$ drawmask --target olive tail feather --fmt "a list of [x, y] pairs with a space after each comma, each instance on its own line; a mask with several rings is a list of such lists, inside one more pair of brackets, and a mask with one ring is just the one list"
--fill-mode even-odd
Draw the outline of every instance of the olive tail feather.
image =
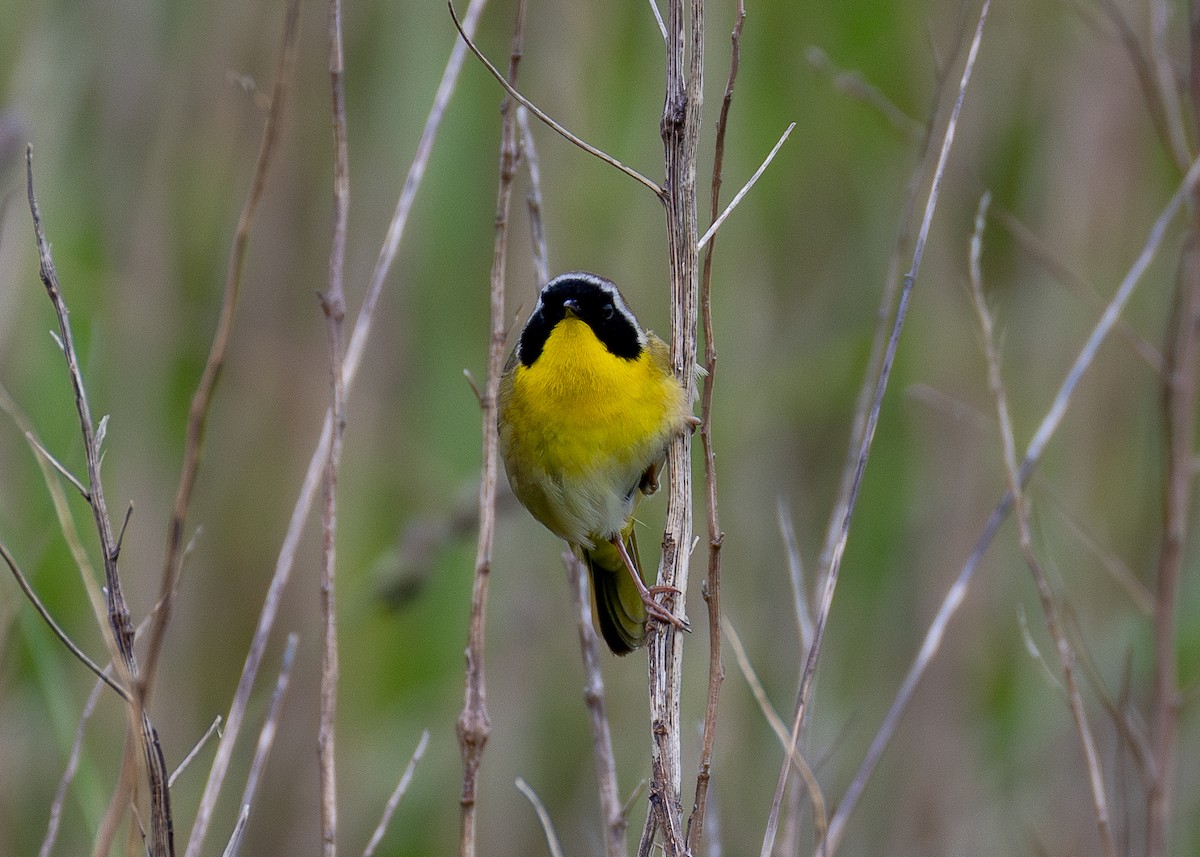
[[[640, 593], [619, 552], [611, 543], [599, 541], [593, 549], [582, 552], [591, 577], [598, 626], [602, 636], [611, 650], [618, 655], [628, 654], [644, 644], [647, 634], [647, 612]], [[630, 528], [625, 540], [626, 549], [640, 572], [640, 559], [632, 529]]]

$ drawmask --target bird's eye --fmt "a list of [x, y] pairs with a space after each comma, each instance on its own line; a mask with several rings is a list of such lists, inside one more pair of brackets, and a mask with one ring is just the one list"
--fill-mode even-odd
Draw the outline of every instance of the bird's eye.
[[612, 303], [606, 303], [602, 306], [601, 311], [602, 316], [605, 320], [609, 320], [614, 316], [615, 308]]

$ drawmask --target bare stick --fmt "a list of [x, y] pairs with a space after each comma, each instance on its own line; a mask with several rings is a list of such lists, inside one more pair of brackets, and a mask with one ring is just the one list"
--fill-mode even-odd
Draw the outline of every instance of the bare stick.
[[698, 249], [704, 249], [724, 222], [758, 180], [796, 127], [796, 122], [791, 122], [755, 172], [716, 219], [698, 242]]
[[[991, 0], [984, 0], [966, 59], [953, 106], [944, 131], [912, 257], [912, 262], [901, 289], [891, 332], [876, 381], [871, 405], [862, 436], [844, 508], [837, 509], [841, 515], [836, 540], [833, 544], [816, 619], [813, 644], [809, 650], [801, 683], [791, 734], [792, 747], [797, 743], [803, 724], [829, 613], [848, 536], [853, 513], [878, 422], [883, 396], [886, 390], [913, 287], [920, 268], [932, 218], [937, 206], [941, 184], [968, 84], [973, 70]], [[769, 857], [778, 825], [778, 814], [790, 767], [785, 759], [781, 769], [761, 851], [762, 857]]]
[[[1012, 495], [1006, 490], [993, 509], [972, 551], [943, 600], [925, 635], [923, 642], [857, 772], [830, 822], [827, 847], [831, 855], [842, 835], [847, 821], [914, 695], [919, 681], [937, 653], [949, 623], [964, 599], [978, 565], [1011, 508]], [[1020, 486], [1027, 484], [1048, 443], [1058, 428], [1075, 391], [1102, 344], [1112, 330], [1160, 246], [1170, 224], [1200, 177], [1199, 158], [1192, 165], [1180, 186], [1151, 228], [1144, 246], [1113, 296], [1063, 381], [1053, 401], [1026, 450], [1018, 472]]]
[[515, 782], [516, 787], [522, 792], [530, 802], [534, 809], [542, 826], [547, 842], [551, 857], [563, 857], [563, 851], [554, 830], [552, 822], [545, 807], [531, 787], [521, 778], [517, 778]]
[[88, 489], [38, 441], [31, 432], [26, 432], [27, 441], [40, 455], [77, 489], [85, 501], [90, 501], [90, 495]]
[[1070, 709], [1081, 743], [1088, 771], [1094, 812], [1105, 857], [1115, 857], [1116, 851], [1110, 828], [1109, 814], [1101, 764], [1075, 677], [1075, 655], [1061, 627], [1051, 588], [1033, 548], [1027, 506], [1020, 486], [1015, 444], [992, 320], [983, 291], [981, 269], [982, 237], [990, 195], [986, 192], [980, 199], [970, 251], [969, 278], [973, 300], [981, 328], [988, 370], [989, 385], [994, 399], [1001, 431], [1002, 449], [1008, 484], [1018, 525], [1020, 548], [1037, 586], [1048, 630], [1057, 650]]
[[1200, 395], [1200, 331], [1196, 330], [1200, 312], [1200, 217], [1195, 212], [1195, 197], [1193, 193], [1190, 237], [1182, 252], [1164, 352], [1165, 363], [1162, 386], [1162, 400], [1166, 456], [1162, 534], [1155, 579], [1154, 608], [1154, 689], [1151, 710], [1151, 732], [1152, 772], [1147, 795], [1147, 856], [1158, 857], [1168, 854], [1178, 760], [1179, 715], [1182, 704], [1177, 665], [1179, 592], [1192, 516], [1195, 476], [1193, 467], [1197, 400]]
[[319, 722], [317, 744], [319, 766], [321, 839], [323, 857], [335, 857], [337, 833], [337, 789], [335, 747], [337, 690], [339, 675], [336, 600], [337, 483], [346, 419], [343, 331], [345, 312], [344, 276], [349, 202], [348, 149], [345, 110], [344, 65], [340, 0], [328, 0], [328, 57], [331, 92], [334, 145], [333, 196], [333, 233], [330, 253], [327, 290], [320, 295], [320, 305], [325, 318], [330, 358], [332, 433], [323, 476], [321, 599], [323, 646]]
[[[703, 54], [704, 13], [702, 0], [669, 0], [668, 9], [664, 108], [660, 125], [664, 147], [667, 235], [671, 292], [671, 323], [670, 356], [674, 373], [691, 401], [695, 399], [699, 278], [695, 176], [703, 101]], [[648, 682], [652, 739], [649, 793], [650, 809], [639, 847], [639, 857], [646, 857], [656, 829], [662, 833], [662, 845], [668, 857], [687, 853], [682, 815], [680, 755], [680, 693], [682, 677], [683, 634], [670, 624], [660, 624], [651, 632], [648, 647]], [[691, 473], [692, 433], [683, 432], [673, 438], [668, 450], [668, 465], [671, 477], [657, 585], [677, 590], [680, 595], [666, 602], [680, 620], [684, 615], [692, 545], [693, 507]]]
[[721, 553], [724, 535], [720, 525], [714, 448], [711, 433], [712, 405], [718, 358], [712, 321], [711, 284], [716, 228], [765, 167], [761, 168], [720, 217], [716, 216], [720, 203], [725, 145], [729, 117], [740, 61], [741, 34], [746, 12], [743, 0], [737, 0], [732, 31], [730, 66], [716, 128], [710, 195], [710, 217], [714, 223], [698, 245], [698, 250], [710, 239], [703, 261], [700, 285], [700, 312], [705, 340], [705, 369], [701, 398], [701, 416], [699, 429], [704, 456], [706, 522], [709, 539], [707, 578], [702, 592], [708, 608], [709, 643], [708, 691], [693, 805], [685, 833], [688, 853], [696, 854], [703, 839], [720, 692], [724, 677], [722, 660], [720, 595]]
[[598, 642], [593, 625], [588, 577], [582, 563], [571, 551], [565, 551], [562, 557], [566, 567], [575, 609], [585, 676], [584, 699], [589, 712], [592, 732], [592, 747], [604, 827], [605, 857], [621, 857], [627, 853], [625, 838], [627, 820], [620, 801], [611, 733], [606, 707], [605, 689], [600, 667]]
[[240, 803], [241, 811], [238, 822], [223, 857], [235, 857], [241, 842], [241, 835], [256, 795], [259, 782], [272, 748], [290, 681], [292, 669], [298, 644], [298, 634], [292, 633], [288, 637], [279, 673], [268, 710], [261, 729]]
[[[46, 457], [38, 451], [45, 446], [38, 441], [28, 418], [12, 399], [7, 390], [0, 384], [0, 406], [13, 420], [26, 438], [42, 473], [43, 479], [52, 500], [59, 526], [78, 571], [98, 626], [101, 630], [107, 625], [107, 608], [90, 559], [82, 543], [66, 493], [60, 482], [54, 475], [55, 469]], [[112, 635], [102, 632], [102, 637], [113, 661], [121, 659]]]
[[539, 290], [549, 282], [549, 276], [547, 242], [544, 225], [541, 186], [540, 164], [534, 139], [528, 118], [528, 110], [522, 105], [517, 108], [517, 120], [520, 131], [522, 155], [529, 175], [530, 188], [526, 198], [530, 225], [532, 259]]
[[250, 808], [249, 805], [242, 805], [233, 831], [222, 854], [222, 857], [233, 857], [240, 848], [241, 843], [248, 820]]
[[790, 753], [791, 761], [807, 787], [813, 807], [814, 826], [818, 840], [824, 836], [828, 825], [827, 807], [824, 796], [811, 765], [807, 761], [799, 748], [791, 747], [789, 730], [770, 702], [760, 679], [751, 663], [739, 636], [731, 622], [723, 617], [722, 626], [731, 646], [739, 669], [751, 690], [757, 704], [785, 752]]
[[581, 139], [552, 118], [521, 93], [516, 88], [486, 57], [465, 31], [456, 14], [451, 1], [448, 7], [455, 26], [471, 51], [502, 86], [510, 96], [527, 109], [541, 121], [569, 142], [627, 175], [647, 187], [661, 200], [665, 191], [656, 183], [635, 170], [627, 166], [612, 156]]
[[222, 717], [218, 714], [209, 727], [184, 758], [176, 767], [168, 779], [168, 787], [173, 788], [176, 779], [187, 768], [215, 733], [219, 733]]
[[[43, 226], [34, 190], [32, 146], [26, 149], [27, 193], [39, 255], [40, 275], [58, 319], [60, 339], [73, 391], [83, 439], [88, 478], [88, 496], [104, 559], [109, 631], [120, 657], [123, 680], [132, 687], [138, 683], [138, 666], [133, 647], [133, 628], [121, 586], [118, 565], [119, 552], [105, 502], [101, 477], [100, 438], [94, 428], [72, 335], [66, 303], [62, 296]], [[167, 788], [165, 763], [156, 732], [139, 698], [135, 697], [129, 711], [131, 731], [139, 736], [150, 796], [151, 818], [151, 853], [156, 857], [173, 857], [174, 849], [169, 792]]]
[[417, 764], [423, 756], [428, 744], [430, 733], [425, 729], [397, 785], [388, 800], [380, 821], [363, 853], [363, 857], [373, 857], [374, 853], [386, 832], [388, 826], [395, 811], [406, 792], [412, 779]]
[[95, 709], [104, 685], [101, 680], [97, 680], [94, 685], [84, 706], [74, 737], [66, 766], [51, 806], [46, 835], [39, 851], [39, 857], [50, 857], [57, 837], [68, 787], [74, 779], [78, 768], [86, 726]]
[[219, 319], [204, 369], [189, 408], [182, 467], [168, 532], [160, 591], [161, 608], [156, 615], [148, 643], [140, 690], [144, 700], [149, 699], [166, 630], [172, 614], [175, 580], [179, 572], [186, 519], [203, 452], [205, 428], [212, 399], [220, 377], [235, 318], [240, 290], [243, 265], [252, 224], [265, 188], [268, 170], [278, 137], [279, 120], [295, 63], [299, 8], [299, 0], [289, 0], [286, 13], [273, 93], [265, 122], [253, 179], [239, 218], [230, 254]]
[[4, 544], [0, 541], [0, 553], [19, 586], [43, 620], [56, 636], [72, 654], [102, 681], [115, 691], [124, 701], [129, 702], [131, 698], [127, 691], [105, 673], [101, 669], [86, 653], [81, 650], [55, 620], [36, 593]]
[[[479, 502], [479, 526], [466, 659], [464, 703], [457, 722], [457, 731], [463, 763], [463, 783], [460, 804], [460, 857], [475, 857], [477, 843], [476, 820], [476, 795], [478, 771], [490, 732], [490, 720], [487, 709], [485, 658], [486, 606], [493, 552], [498, 466], [497, 402], [506, 340], [504, 300], [509, 219], [513, 180], [521, 156], [516, 129], [515, 102], [505, 98], [501, 110], [502, 116], [496, 215], [496, 229], [490, 287], [490, 316], [491, 320], [486, 382], [481, 402], [482, 418], [482, 457]], [[515, 82], [523, 49], [526, 0], [519, 0], [509, 61], [509, 83]]]
[[794, 608], [802, 649], [807, 652], [812, 643], [814, 628], [804, 576], [803, 565], [789, 511], [781, 496], [778, 506], [779, 523], [787, 556], [789, 575], [794, 597]]
[[[332, 436], [332, 414], [327, 412], [325, 422], [296, 501], [226, 721], [226, 726], [199, 806], [186, 851], [186, 857], [199, 857], [223, 783], [251, 694], [285, 589], [290, 579], [300, 541], [319, 484]], [[435, 140], [466, 55], [466, 46], [456, 40], [452, 48], [389, 227], [345, 353], [343, 372], [347, 398], [353, 385], [370, 333], [376, 308], [397, 253], [411, 210], [425, 173]], [[472, 0], [464, 20], [464, 30], [473, 33], [487, 0]]]

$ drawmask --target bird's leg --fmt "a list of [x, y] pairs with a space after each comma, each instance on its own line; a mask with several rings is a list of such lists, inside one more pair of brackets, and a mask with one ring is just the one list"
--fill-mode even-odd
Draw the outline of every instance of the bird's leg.
[[629, 554], [619, 533], [609, 540], [618, 551], [626, 567], [632, 576], [648, 612], [656, 620], [670, 624], [680, 630], [690, 630], [687, 622], [674, 614], [655, 600], [654, 594], [668, 592], [679, 594], [680, 590], [674, 587], [666, 586], [647, 587], [642, 579]]

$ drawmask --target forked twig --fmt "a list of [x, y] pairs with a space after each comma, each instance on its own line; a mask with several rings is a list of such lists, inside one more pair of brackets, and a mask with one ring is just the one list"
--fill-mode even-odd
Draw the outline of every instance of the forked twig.
[[17, 583], [39, 615], [55, 635], [77, 659], [102, 681], [112, 689], [127, 703], [132, 700], [128, 692], [102, 670], [88, 655], [79, 648], [53, 617], [38, 596], [4, 544], [0, 542], [0, 555], [8, 566]]
[[[39, 257], [39, 273], [58, 320], [59, 337], [75, 399], [87, 466], [89, 502], [100, 543], [105, 571], [105, 595], [108, 614], [107, 628], [119, 657], [117, 661], [123, 682], [130, 687], [136, 687], [139, 680], [138, 664], [133, 648], [134, 631], [121, 585], [118, 564], [119, 551], [105, 501], [101, 476], [101, 436], [94, 426], [71, 329], [68, 310], [62, 294], [43, 226], [34, 188], [32, 146], [26, 148], [27, 194]], [[149, 792], [151, 816], [151, 853], [156, 857], [174, 857], [173, 827], [165, 761], [157, 734], [138, 695], [134, 694], [129, 710], [131, 734], [137, 735]], [[114, 799], [113, 806], [123, 803], [123, 799]]]
[[980, 200], [970, 247], [969, 280], [974, 305], [982, 333], [990, 387], [995, 403], [1001, 436], [1003, 457], [1009, 490], [1018, 525], [1020, 548], [1037, 586], [1047, 627], [1057, 651], [1069, 706], [1081, 744], [1088, 771], [1094, 812], [1105, 857], [1115, 857], [1116, 850], [1112, 835], [1102, 768], [1092, 732], [1075, 678], [1075, 655], [1061, 626], [1052, 591], [1043, 569], [1033, 549], [1028, 510], [1020, 483], [1014, 438], [991, 315], [984, 296], [981, 271], [982, 237], [991, 193], [984, 193]]

